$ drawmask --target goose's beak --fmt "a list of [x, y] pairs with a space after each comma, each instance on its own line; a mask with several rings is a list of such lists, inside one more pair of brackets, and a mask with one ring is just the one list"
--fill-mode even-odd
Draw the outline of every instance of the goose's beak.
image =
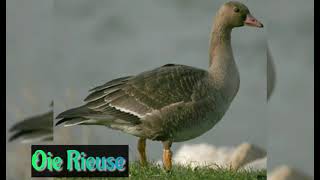
[[250, 14], [247, 14], [246, 20], [244, 22], [245, 25], [249, 26], [262, 28], [263, 26], [264, 25], [260, 22], [254, 17]]

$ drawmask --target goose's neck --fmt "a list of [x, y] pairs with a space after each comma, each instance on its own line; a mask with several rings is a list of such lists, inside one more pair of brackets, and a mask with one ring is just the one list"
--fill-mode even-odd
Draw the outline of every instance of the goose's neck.
[[214, 81], [216, 87], [230, 90], [234, 89], [238, 90], [239, 84], [239, 74], [234, 60], [233, 55], [231, 44], [231, 34], [232, 28], [225, 26], [222, 22], [221, 24], [218, 18], [215, 22], [213, 28], [210, 35], [209, 58], [209, 73]]

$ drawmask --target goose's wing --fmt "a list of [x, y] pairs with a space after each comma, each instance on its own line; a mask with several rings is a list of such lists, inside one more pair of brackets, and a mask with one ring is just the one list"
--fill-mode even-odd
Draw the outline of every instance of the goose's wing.
[[[199, 94], [195, 93], [198, 83], [207, 75], [206, 71], [192, 67], [182, 65], [168, 64], [161, 67], [148, 71], [142, 73], [135, 76], [129, 76], [113, 80], [101, 86], [92, 89], [92, 93], [85, 99], [86, 104], [78, 108], [72, 109], [62, 113], [56, 118], [64, 118], [59, 121], [67, 122], [78, 118], [75, 124], [79, 124], [83, 123], [90, 124], [90, 119], [120, 119], [137, 125], [143, 117], [154, 110], [157, 110], [178, 102], [189, 102]], [[91, 120], [92, 124], [100, 123]]]
[[52, 141], [53, 135], [53, 111], [49, 111], [49, 112], [39, 115], [24, 119], [24, 120], [15, 124], [8, 130], [14, 134], [9, 138], [9, 141], [12, 141], [16, 139], [21, 138], [23, 142], [28, 142], [46, 140], [51, 139]]

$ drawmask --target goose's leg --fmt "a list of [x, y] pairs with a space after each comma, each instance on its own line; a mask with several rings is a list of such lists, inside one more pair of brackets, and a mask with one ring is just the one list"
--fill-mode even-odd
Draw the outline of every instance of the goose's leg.
[[163, 143], [163, 154], [162, 158], [163, 162], [163, 166], [166, 171], [170, 171], [172, 167], [172, 152], [170, 148], [171, 148], [172, 142], [170, 141], [165, 141], [161, 142]]
[[146, 149], [146, 139], [142, 138], [139, 138], [138, 143], [138, 147], [137, 145], [139, 154], [140, 161], [140, 164], [143, 166], [147, 165]]

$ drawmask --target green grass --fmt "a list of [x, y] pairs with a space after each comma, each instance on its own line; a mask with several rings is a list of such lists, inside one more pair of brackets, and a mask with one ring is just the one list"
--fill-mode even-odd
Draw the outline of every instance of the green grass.
[[141, 167], [138, 163], [134, 162], [130, 164], [129, 173], [130, 171], [130, 178], [55, 178], [55, 180], [81, 180], [85, 179], [94, 180], [102, 180], [117, 179], [122, 180], [126, 179], [137, 180], [182, 180], [180, 179], [187, 180], [266, 180], [266, 170], [260, 171], [254, 171], [246, 170], [236, 171], [228, 169], [221, 168], [217, 169], [212, 169], [205, 167], [197, 168], [193, 170], [191, 167], [186, 167], [174, 165], [172, 171], [168, 173], [163, 170], [160, 166], [156, 165], [150, 165], [147, 167]]

